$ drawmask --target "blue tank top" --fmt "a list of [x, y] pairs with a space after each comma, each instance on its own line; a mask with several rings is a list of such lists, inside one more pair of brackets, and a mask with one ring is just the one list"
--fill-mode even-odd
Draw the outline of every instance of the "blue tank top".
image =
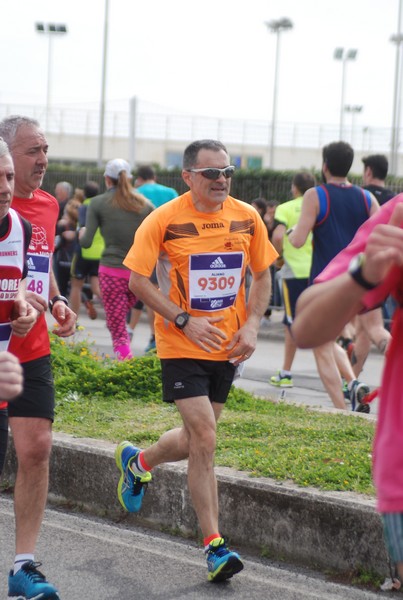
[[319, 200], [319, 213], [313, 231], [313, 254], [310, 278], [310, 284], [336, 255], [350, 243], [359, 227], [370, 217], [371, 197], [368, 191], [356, 186], [350, 186], [330, 184], [315, 187]]

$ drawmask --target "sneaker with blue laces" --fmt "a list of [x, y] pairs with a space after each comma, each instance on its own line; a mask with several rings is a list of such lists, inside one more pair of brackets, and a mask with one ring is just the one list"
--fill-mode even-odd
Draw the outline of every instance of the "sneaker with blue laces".
[[207, 561], [208, 573], [208, 581], [213, 582], [219, 582], [224, 581], [230, 578], [235, 574], [239, 572], [243, 569], [243, 564], [238, 553], [229, 550], [227, 546], [224, 538], [215, 538], [209, 545], [205, 551]]
[[14, 575], [13, 569], [10, 573], [8, 580], [9, 587], [8, 594], [8, 600], [60, 600], [59, 594], [56, 588], [51, 584], [47, 582], [45, 576], [37, 569], [42, 563], [30, 561], [23, 564], [20, 570]]
[[148, 484], [151, 480], [152, 476], [150, 472], [146, 472], [142, 475], [135, 474], [130, 467], [130, 463], [140, 452], [140, 450], [127, 441], [119, 443], [115, 451], [115, 458], [116, 464], [121, 474], [117, 489], [118, 497], [121, 504], [124, 509], [129, 512], [134, 513], [139, 511], [141, 507], [143, 498]]
[[370, 406], [362, 401], [366, 395], [370, 394], [370, 388], [366, 384], [361, 382], [358, 380], [353, 380], [352, 384], [349, 391], [350, 399], [353, 411], [358, 412], [366, 413], [366, 414], [370, 413]]

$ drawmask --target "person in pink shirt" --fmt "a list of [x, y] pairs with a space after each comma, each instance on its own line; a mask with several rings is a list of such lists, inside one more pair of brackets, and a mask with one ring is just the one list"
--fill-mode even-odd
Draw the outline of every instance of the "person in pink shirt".
[[403, 411], [403, 390], [401, 374], [403, 355], [403, 193], [381, 207], [377, 213], [363, 224], [348, 247], [335, 257], [310, 288], [300, 296], [292, 332], [298, 346], [304, 348], [320, 344], [335, 337], [342, 328], [354, 315], [380, 305], [390, 293], [397, 302], [392, 329], [392, 338], [387, 351], [379, 395], [380, 400], [373, 454], [373, 476], [377, 494], [377, 507], [383, 518], [386, 543], [391, 557], [396, 566], [399, 577], [403, 579], [403, 454], [402, 433]]

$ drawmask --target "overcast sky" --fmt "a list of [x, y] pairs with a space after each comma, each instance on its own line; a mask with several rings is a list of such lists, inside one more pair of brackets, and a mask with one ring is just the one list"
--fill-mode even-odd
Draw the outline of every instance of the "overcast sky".
[[[202, 0], [109, 0], [109, 28], [106, 109], [126, 109], [131, 97], [178, 112], [245, 119], [271, 119], [274, 77], [275, 35], [269, 33], [264, 21], [286, 17], [292, 20], [295, 28], [281, 35], [280, 68], [277, 117], [279, 122], [339, 123], [342, 63], [332, 58], [335, 47], [358, 49], [357, 59], [346, 64], [346, 104], [364, 106], [356, 121], [357, 125], [390, 127], [392, 123], [396, 46], [388, 40], [398, 31], [398, 0]], [[51, 89], [51, 104], [73, 107], [98, 107], [101, 93], [104, 0], [12, 0], [3, 9], [0, 42], [0, 103], [46, 104], [48, 37], [35, 32], [35, 21], [66, 23], [69, 34], [53, 39]]]

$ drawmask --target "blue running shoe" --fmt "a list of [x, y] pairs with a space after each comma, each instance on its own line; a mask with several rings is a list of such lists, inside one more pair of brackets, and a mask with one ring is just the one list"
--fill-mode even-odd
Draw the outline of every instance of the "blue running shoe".
[[366, 384], [361, 382], [355, 379], [352, 383], [350, 390], [350, 398], [353, 411], [365, 413], [369, 414], [370, 409], [369, 405], [361, 402], [366, 395], [370, 393], [370, 388]]
[[20, 570], [14, 575], [13, 569], [10, 573], [8, 580], [9, 587], [8, 594], [8, 600], [61, 600], [57, 590], [54, 586], [47, 582], [45, 576], [37, 569], [42, 563], [30, 561], [23, 564]]
[[228, 549], [224, 538], [217, 538], [211, 542], [205, 551], [207, 560], [208, 574], [208, 580], [212, 582], [221, 582], [230, 578], [235, 574], [239, 572], [243, 569], [243, 565], [238, 554]]
[[141, 476], [136, 474], [131, 470], [130, 465], [131, 461], [139, 454], [140, 450], [127, 441], [119, 443], [115, 451], [115, 456], [116, 464], [121, 473], [121, 476], [118, 484], [117, 491], [119, 500], [122, 506], [126, 511], [134, 513], [139, 511], [141, 507], [143, 498], [148, 484], [151, 480], [152, 476], [150, 472], [146, 472]]

